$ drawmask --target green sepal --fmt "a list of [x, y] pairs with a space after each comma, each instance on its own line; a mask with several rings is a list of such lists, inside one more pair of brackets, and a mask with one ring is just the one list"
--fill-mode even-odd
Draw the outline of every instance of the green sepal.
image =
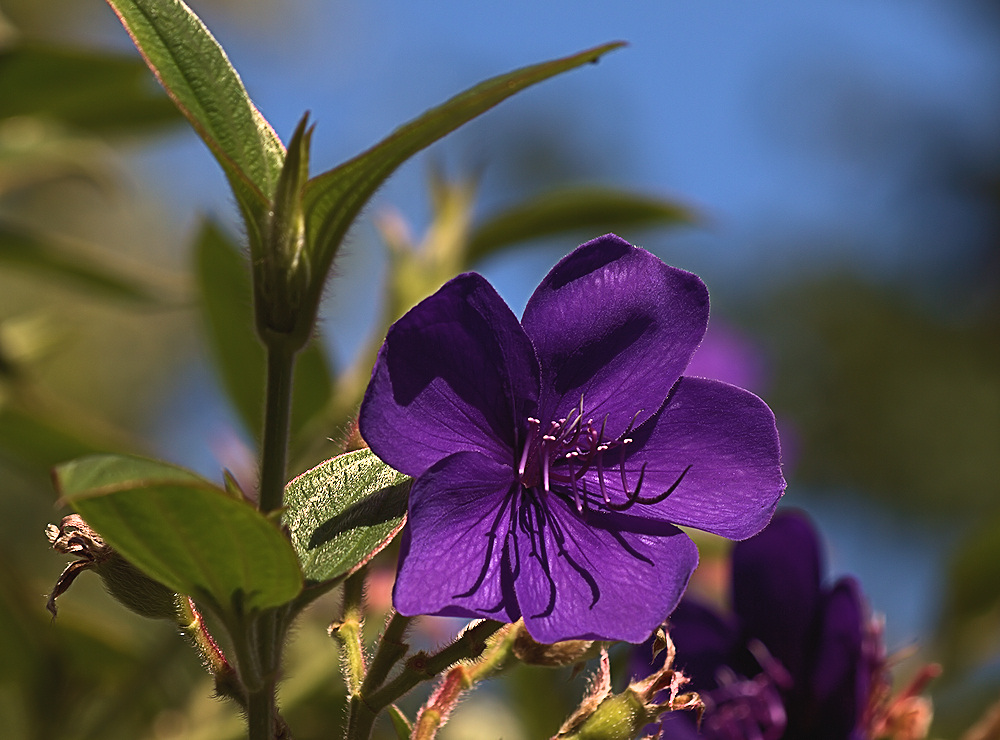
[[255, 300], [258, 334], [266, 340], [271, 333], [296, 335], [298, 347], [309, 339], [312, 329], [311, 316], [303, 321], [299, 307], [309, 288], [311, 273], [310, 256], [305, 248], [305, 233], [302, 203], [302, 190], [308, 179], [309, 153], [313, 127], [308, 127], [308, 113], [302, 117], [291, 139], [273, 200], [268, 226], [268, 232], [261, 258], [254, 261], [256, 295]]
[[[195, 270], [209, 347], [223, 387], [248, 432], [258, 438], [263, 430], [263, 400], [261, 390], [265, 386], [266, 366], [265, 351], [254, 329], [250, 309], [252, 301], [251, 269], [245, 257], [228, 237], [210, 221], [205, 221], [196, 239], [194, 249], [196, 264]], [[313, 417], [324, 411], [333, 393], [331, 375], [324, 344], [317, 336], [298, 355], [293, 386], [292, 431], [294, 445], [296, 436]]]

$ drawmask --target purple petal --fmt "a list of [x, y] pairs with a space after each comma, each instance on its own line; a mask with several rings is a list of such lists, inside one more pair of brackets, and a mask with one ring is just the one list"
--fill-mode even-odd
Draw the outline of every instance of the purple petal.
[[811, 715], [817, 737], [832, 738], [845, 737], [856, 727], [866, 703], [866, 691], [859, 691], [859, 679], [863, 679], [862, 652], [866, 612], [858, 584], [851, 578], [842, 578], [828, 593], [824, 594], [820, 608], [821, 616], [816, 656], [811, 683]]
[[820, 599], [821, 560], [817, 535], [808, 519], [798, 512], [780, 512], [763, 532], [734, 546], [732, 557], [733, 609], [743, 621], [747, 636], [759, 639], [793, 676], [797, 682], [803, 678]]
[[541, 366], [543, 395], [539, 417], [545, 422], [567, 416], [583, 399], [585, 415], [600, 420], [607, 417], [607, 431], [612, 438], [622, 434], [638, 412], [637, 425], [658, 411], [675, 381], [680, 376], [705, 333], [708, 317], [708, 293], [698, 276], [667, 266], [653, 255], [610, 234], [584, 244], [559, 262], [539, 285], [527, 304], [522, 323], [535, 348]]
[[478, 453], [462, 452], [446, 458], [432, 467], [415, 481], [409, 497], [409, 514], [400, 553], [400, 563], [393, 596], [395, 608], [404, 615], [431, 614], [487, 618], [513, 622], [520, 617], [510, 587], [510, 574], [504, 554], [512, 509], [511, 504], [516, 488], [511, 468]]
[[417, 476], [438, 461], [458, 451], [477, 451], [510, 465], [519, 442], [516, 430], [523, 428], [524, 418], [534, 412], [538, 391], [538, 367], [530, 342], [511, 311], [485, 279], [473, 272], [455, 278], [400, 319], [390, 329], [378, 357], [360, 412], [360, 432], [380, 459], [407, 475]]
[[[528, 631], [538, 642], [549, 643], [570, 639], [606, 639], [641, 643], [661, 624], [679, 600], [697, 563], [697, 549], [689, 538], [671, 525], [659, 524], [657, 533], [621, 530], [621, 521], [590, 512], [581, 517], [573, 507], [554, 495], [547, 495], [541, 504], [522, 502], [516, 532], [515, 594]], [[530, 497], [539, 492], [527, 492]]]
[[[743, 539], [759, 532], [768, 523], [786, 486], [781, 472], [779, 445], [773, 414], [763, 401], [747, 391], [717, 381], [684, 376], [678, 382], [660, 413], [632, 435], [633, 441], [626, 446], [626, 483], [633, 492], [644, 467], [640, 497], [648, 500], [675, 488], [663, 501], [649, 505], [634, 505], [630, 512], [712, 532], [733, 539]], [[604, 479], [611, 500], [620, 505], [625, 500], [615, 450], [606, 453]], [[597, 470], [588, 473], [588, 491], [600, 490]]]

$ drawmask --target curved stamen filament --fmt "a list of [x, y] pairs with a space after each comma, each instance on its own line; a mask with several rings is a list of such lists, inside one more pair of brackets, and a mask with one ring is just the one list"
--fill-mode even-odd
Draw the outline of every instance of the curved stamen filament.
[[[566, 417], [549, 422], [543, 432], [542, 422], [534, 417], [528, 417], [529, 431], [518, 464], [518, 475], [522, 485], [528, 488], [539, 488], [546, 493], [554, 493], [571, 501], [577, 512], [582, 514], [590, 501], [585, 478], [595, 468], [600, 497], [594, 494], [595, 501], [602, 502], [607, 511], [624, 511], [637, 504], [652, 505], [662, 502], [676, 490], [692, 467], [687, 466], [667, 490], [654, 496], [645, 497], [640, 495], [645, 481], [646, 463], [641, 466], [636, 486], [632, 490], [628, 484], [626, 447], [634, 442], [629, 436], [643, 410], [637, 411], [620, 437], [611, 440], [605, 437], [609, 417], [605, 414], [598, 430], [593, 418], [586, 419], [583, 397], [580, 404], [571, 409]], [[606, 477], [617, 466], [624, 500], [621, 504], [612, 502]], [[605, 454], [615, 449], [620, 450], [618, 459], [612, 462], [605, 459]]]
[[624, 488], [626, 496], [626, 502], [622, 504], [615, 504], [608, 502], [606, 504], [611, 510], [618, 511], [624, 511], [636, 504], [649, 505], [657, 504], [665, 500], [676, 490], [692, 466], [688, 465], [680, 474], [671, 486], [667, 490], [656, 496], [645, 498], [641, 497], [639, 494], [644, 478], [646, 464], [644, 463], [640, 471], [640, 476], [635, 490], [631, 492]]

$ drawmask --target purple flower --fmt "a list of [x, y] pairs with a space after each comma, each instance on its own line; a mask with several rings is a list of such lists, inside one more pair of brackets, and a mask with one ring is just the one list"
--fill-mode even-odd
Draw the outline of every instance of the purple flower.
[[697, 548], [675, 524], [700, 528], [732, 538], [748, 538], [766, 525], [784, 488], [773, 415], [762, 401], [747, 391], [716, 381], [680, 376], [707, 328], [708, 296], [702, 281], [611, 234], [584, 244], [557, 264], [531, 296], [521, 323], [483, 277], [472, 272], [453, 279], [393, 325], [378, 356], [359, 416], [362, 435], [379, 458], [414, 478], [394, 595], [395, 607], [405, 615], [434, 614], [514, 621], [523, 616], [528, 632], [541, 643], [577, 638], [643, 641], [676, 605], [696, 564]]
[[734, 547], [732, 555], [732, 615], [724, 615], [686, 598], [670, 616], [669, 631], [678, 651], [674, 665], [692, 680], [687, 688], [700, 692], [707, 706], [699, 735], [691, 718], [675, 712], [664, 719], [664, 736], [683, 740], [701, 737], [711, 740], [861, 740], [867, 736], [863, 726], [874, 682], [881, 671], [881, 652], [857, 583], [848, 576], [827, 587], [821, 586], [821, 556], [817, 533], [803, 513], [782, 510], [762, 533]]

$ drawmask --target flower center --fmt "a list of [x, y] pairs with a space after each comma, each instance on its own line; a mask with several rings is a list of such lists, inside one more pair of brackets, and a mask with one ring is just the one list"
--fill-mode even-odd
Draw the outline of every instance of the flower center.
[[[591, 417], [585, 420], [583, 399], [567, 416], [551, 422], [546, 426], [537, 418], [528, 417], [526, 437], [518, 467], [518, 477], [523, 487], [562, 494], [570, 493], [578, 513], [592, 503], [614, 511], [623, 511], [637, 503], [650, 504], [659, 503], [675, 490], [690, 468], [686, 468], [668, 490], [654, 497], [644, 498], [639, 495], [645, 473], [645, 464], [640, 468], [634, 489], [630, 489], [625, 466], [627, 448], [635, 442], [628, 435], [632, 428], [632, 423], [619, 438], [609, 439], [605, 437], [607, 417], [598, 426]], [[621, 503], [613, 503], [606, 477], [616, 466], [625, 500]], [[588, 491], [586, 475], [592, 471], [596, 474], [599, 491]]]

